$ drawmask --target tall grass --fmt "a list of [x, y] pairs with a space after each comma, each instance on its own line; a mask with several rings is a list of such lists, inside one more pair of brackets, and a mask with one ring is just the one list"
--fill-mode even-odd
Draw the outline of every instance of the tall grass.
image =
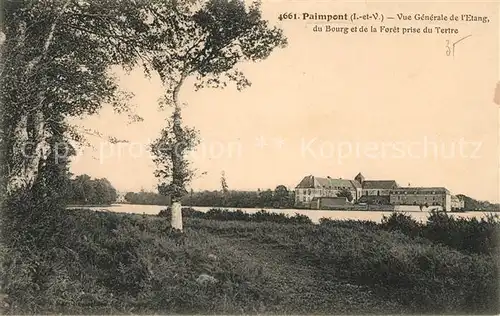
[[[31, 253], [17, 249], [1, 249], [4, 258], [0, 273], [4, 292], [8, 295], [9, 313], [39, 314], [43, 313], [84, 314], [123, 313], [189, 313], [245, 314], [252, 313], [331, 313], [354, 310], [350, 300], [358, 297], [359, 302], [368, 306], [364, 313], [376, 312], [375, 307], [390, 307], [395, 300], [401, 313], [498, 313], [498, 260], [495, 255], [493, 238], [498, 230], [498, 222], [465, 221], [436, 217], [426, 225], [412, 222], [408, 218], [397, 215], [385, 219], [381, 225], [371, 222], [323, 220], [320, 225], [313, 225], [302, 217], [292, 217], [264, 212], [253, 214], [213, 210], [206, 213], [184, 210], [186, 226], [184, 235], [171, 230], [168, 218], [81, 210], [65, 210], [34, 228], [40, 235], [48, 226], [53, 234], [46, 234], [48, 244]], [[365, 292], [354, 293], [340, 306], [330, 299], [346, 293], [337, 291], [345, 283], [367, 287], [377, 298], [364, 296]], [[215, 281], [201, 284], [196, 280], [203, 274], [213, 276]], [[438, 229], [455, 231], [453, 240]], [[473, 237], [476, 230], [478, 240], [466, 242], [465, 236]], [[305, 267], [313, 274], [298, 274]], [[484, 225], [480, 230], [472, 225]], [[323, 286], [314, 289], [316, 283]]]

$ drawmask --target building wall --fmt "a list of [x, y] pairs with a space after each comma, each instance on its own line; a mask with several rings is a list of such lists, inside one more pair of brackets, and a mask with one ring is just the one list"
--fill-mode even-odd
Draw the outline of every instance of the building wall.
[[446, 202], [446, 195], [441, 193], [437, 194], [412, 194], [409, 193], [405, 194], [390, 194], [390, 203], [397, 205], [415, 205], [426, 204], [430, 206], [435, 205], [439, 205], [443, 206]]
[[[326, 197], [337, 197], [337, 195], [342, 189], [327, 189], [305, 188], [307, 189], [301, 188], [297, 188], [295, 191], [295, 206], [300, 207], [312, 207], [311, 202], [313, 198]], [[350, 188], [351, 193], [353, 197], [353, 202], [359, 198], [359, 192], [354, 188]]]
[[362, 188], [356, 188], [355, 202], [356, 201], [358, 201], [361, 197], [363, 195], [363, 191]]
[[337, 197], [328, 198], [322, 197], [324, 198], [319, 198], [315, 201], [318, 203], [312, 203], [314, 204], [310, 206], [313, 208], [318, 209], [332, 209], [341, 207], [347, 205], [351, 205], [345, 198], [341, 198]]
[[419, 206], [409, 205], [394, 205], [394, 211], [401, 212], [418, 212], [422, 211], [424, 212], [428, 212], [431, 210], [443, 211], [443, 207], [441, 206], [435, 206], [423, 207], [421, 210]]
[[417, 193], [397, 191], [397, 193], [392, 193], [390, 196], [390, 203], [394, 205], [426, 205], [430, 207], [433, 206], [442, 206], [444, 210], [448, 212], [451, 211], [451, 195], [448, 193], [440, 192], [434, 193], [436, 194], [417, 192]]
[[332, 197], [336, 196], [334, 192], [332, 190], [328, 190], [311, 188], [306, 189], [300, 188], [296, 189], [295, 205], [298, 206], [306, 207], [310, 207], [312, 199], [316, 197], [320, 197], [325, 196]]
[[446, 194], [445, 199], [445, 203], [444, 208], [446, 212], [450, 212], [451, 210], [451, 196], [450, 194]]
[[374, 196], [389, 196], [391, 192], [391, 190], [387, 189], [363, 189], [363, 195]]

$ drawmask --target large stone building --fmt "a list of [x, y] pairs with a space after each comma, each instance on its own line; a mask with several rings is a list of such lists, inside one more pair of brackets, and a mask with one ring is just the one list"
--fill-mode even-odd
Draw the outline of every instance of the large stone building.
[[314, 198], [329, 197], [337, 197], [342, 190], [350, 190], [353, 199], [352, 202], [364, 201], [368, 203], [379, 204], [389, 204], [389, 195], [391, 190], [398, 187], [397, 183], [393, 180], [366, 180], [360, 172], [353, 180], [343, 179], [336, 179], [329, 177], [323, 178], [310, 175], [303, 178], [301, 182], [295, 187], [295, 205], [298, 207], [311, 207], [311, 202]]
[[391, 190], [390, 197], [390, 204], [395, 205], [417, 205], [425, 207], [436, 206], [440, 206], [447, 212], [451, 211], [451, 195], [449, 190], [443, 187], [402, 187]]
[[350, 191], [354, 201], [358, 199], [361, 195], [361, 186], [353, 180], [340, 179], [336, 179], [329, 177], [323, 178], [310, 175], [303, 178], [301, 182], [295, 187], [295, 207], [305, 207], [309, 208], [313, 199], [323, 197], [337, 197], [342, 190], [346, 190]]
[[419, 205], [423, 210], [423, 207], [439, 206], [446, 211], [463, 208], [463, 201], [455, 197], [452, 197], [449, 191], [443, 187], [401, 187], [393, 180], [366, 180], [363, 174], [359, 173], [353, 180], [315, 177], [311, 175], [304, 177], [300, 183], [295, 188], [295, 207], [315, 208], [321, 200], [320, 198], [329, 198], [338, 197], [340, 192], [344, 190], [350, 191], [353, 198], [351, 202], [355, 203], [373, 205]]

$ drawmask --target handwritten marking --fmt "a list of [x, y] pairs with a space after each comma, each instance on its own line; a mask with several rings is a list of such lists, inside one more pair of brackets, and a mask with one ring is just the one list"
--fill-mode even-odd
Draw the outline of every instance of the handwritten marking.
[[448, 56], [450, 56], [450, 53], [454, 58], [455, 48], [456, 44], [457, 44], [462, 41], [473, 35], [471, 34], [469, 35], [464, 37], [453, 43], [452, 44], [451, 48], [450, 46], [450, 42], [448, 39], [446, 42], [446, 49], [447, 47], [446, 54]]

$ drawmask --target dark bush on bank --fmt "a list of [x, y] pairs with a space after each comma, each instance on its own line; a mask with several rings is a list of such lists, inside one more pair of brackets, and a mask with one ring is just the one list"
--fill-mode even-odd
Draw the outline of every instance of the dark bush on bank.
[[409, 215], [401, 213], [394, 213], [387, 217], [383, 217], [380, 228], [390, 231], [398, 231], [410, 237], [423, 237], [433, 242], [443, 244], [452, 248], [470, 253], [476, 253], [492, 255], [499, 253], [500, 223], [498, 216], [490, 215], [483, 219], [454, 217], [444, 212], [430, 212], [426, 223], [421, 223], [415, 220]]
[[398, 232], [390, 232], [381, 230], [363, 231], [353, 228], [319, 226], [315, 231], [302, 239], [299, 243], [300, 252], [304, 255], [312, 258], [311, 262], [319, 269], [323, 271], [323, 277], [334, 279], [347, 279], [355, 283], [369, 286], [388, 299], [395, 298], [416, 313], [498, 313], [498, 264], [494, 258], [480, 255], [468, 255], [442, 245], [438, 245], [408, 237]]
[[[278, 213], [268, 212], [264, 210], [260, 210], [255, 213], [246, 213], [240, 210], [233, 211], [231, 210], [212, 208], [206, 212], [197, 211], [192, 208], [182, 208], [183, 217], [190, 218], [195, 218], [212, 220], [223, 221], [236, 221], [259, 222], [272, 222], [286, 224], [312, 224], [311, 220], [307, 215], [296, 214], [292, 217], [282, 213]], [[166, 208], [168, 209], [161, 210], [158, 215], [160, 217], [165, 217], [169, 219], [171, 216], [171, 208]]]

